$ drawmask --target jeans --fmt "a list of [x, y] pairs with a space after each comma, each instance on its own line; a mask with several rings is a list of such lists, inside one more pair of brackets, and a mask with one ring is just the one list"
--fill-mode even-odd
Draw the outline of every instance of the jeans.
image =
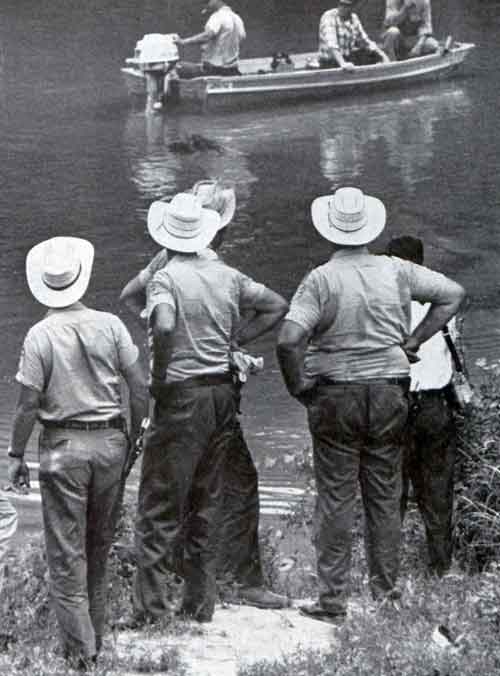
[[314, 524], [319, 584], [319, 602], [327, 611], [345, 614], [349, 588], [354, 512], [358, 481], [360, 485], [365, 517], [365, 546], [371, 592], [376, 599], [389, 595], [394, 588], [398, 574], [401, 533], [400, 509], [401, 485], [402, 435], [407, 421], [408, 407], [406, 394], [401, 385], [378, 381], [318, 386], [308, 406], [308, 419], [313, 442], [313, 452], [317, 494]]
[[17, 518], [17, 512], [6, 495], [0, 492], [0, 595], [2, 590], [4, 577], [5, 562], [10, 542], [16, 531], [18, 519]]
[[427, 540], [430, 568], [439, 575], [446, 573], [451, 565], [452, 551], [453, 479], [456, 450], [456, 431], [453, 414], [445, 390], [434, 390], [410, 394], [411, 405], [407, 431], [405, 437], [405, 449], [403, 467], [403, 488], [401, 504], [401, 515], [403, 520], [407, 505], [410, 480], [413, 486], [415, 498], [425, 526]]
[[93, 658], [99, 650], [104, 628], [107, 585], [106, 574], [107, 560], [119, 514], [122, 495], [122, 475], [129, 440], [121, 430], [111, 429], [88, 431], [45, 428], [41, 433], [39, 446], [40, 462], [39, 475], [43, 517], [50, 581], [50, 591], [67, 656]]
[[150, 430], [145, 442], [140, 484], [136, 533], [137, 569], [134, 590], [134, 606], [137, 613], [159, 618], [170, 609], [165, 580], [169, 571], [180, 574], [185, 581], [182, 610], [198, 619], [210, 620], [214, 610], [216, 591], [215, 583], [220, 510], [222, 506], [224, 483], [224, 469], [228, 445], [232, 436], [236, 410], [236, 394], [232, 384], [183, 388], [181, 382], [177, 388], [169, 387], [167, 393], [156, 400]]

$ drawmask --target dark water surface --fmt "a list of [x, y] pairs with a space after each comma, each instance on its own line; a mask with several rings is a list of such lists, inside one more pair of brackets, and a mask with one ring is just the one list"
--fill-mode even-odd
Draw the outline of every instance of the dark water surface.
[[[4, 73], [0, 86], [0, 183], [1, 187], [0, 310], [3, 318], [2, 355], [0, 362], [0, 447], [5, 447], [17, 390], [13, 378], [24, 333], [44, 312], [30, 297], [24, 278], [24, 258], [30, 246], [53, 235], [80, 235], [96, 244], [95, 270], [86, 302], [98, 308], [116, 312], [119, 290], [156, 250], [145, 229], [146, 210], [153, 199], [180, 191], [205, 176], [219, 176], [235, 184], [239, 206], [224, 255], [230, 262], [289, 298], [305, 270], [327, 258], [328, 249], [309, 223], [310, 200], [341, 185], [355, 184], [385, 200], [390, 219], [380, 249], [389, 236], [404, 233], [419, 235], [427, 242], [428, 264], [452, 275], [468, 288], [472, 303], [466, 328], [471, 364], [480, 356], [497, 359], [500, 325], [500, 299], [497, 282], [499, 192], [498, 163], [500, 140], [497, 129], [500, 98], [498, 33], [500, 26], [499, 0], [433, 0], [436, 33], [452, 33], [456, 39], [477, 42], [478, 48], [459, 79], [363, 98], [355, 97], [246, 114], [146, 116], [129, 104], [119, 71], [124, 58], [132, 53], [136, 40], [149, 32], [177, 32], [184, 36], [202, 29], [201, 3], [168, 1], [56, 0], [38, 3], [9, 0], [3, 3], [0, 26]], [[243, 422], [261, 468], [270, 471], [276, 457], [308, 443], [303, 412], [287, 395], [276, 368], [273, 337], [261, 341], [254, 350], [265, 355], [267, 369], [248, 385]], [[246, 20], [248, 35], [242, 56], [315, 49], [318, 21], [330, 2], [269, 1], [257, 4], [236, 0], [231, 4]], [[197, 132], [217, 141], [225, 151], [178, 155], [169, 151], [169, 144], [183, 134]], [[375, 36], [384, 10], [382, 0], [361, 6], [366, 28]], [[143, 341], [143, 330], [123, 315], [137, 339]], [[183, 55], [196, 59], [195, 47]]]

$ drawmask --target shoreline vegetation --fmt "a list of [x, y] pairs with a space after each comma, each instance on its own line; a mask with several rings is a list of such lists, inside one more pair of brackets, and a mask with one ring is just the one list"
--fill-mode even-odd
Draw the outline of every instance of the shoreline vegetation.
[[[231, 672], [238, 676], [453, 676], [500, 675], [500, 364], [479, 364], [483, 373], [478, 387], [482, 404], [459, 419], [459, 455], [456, 470], [455, 538], [455, 561], [451, 572], [442, 579], [427, 575], [425, 537], [416, 506], [412, 502], [405, 522], [400, 583], [403, 598], [395, 604], [377, 604], [369, 597], [362, 543], [362, 512], [358, 505], [353, 552], [352, 593], [347, 621], [340, 628], [329, 628], [332, 638], [329, 648], [322, 641], [314, 645], [314, 632], [322, 633], [326, 625], [306, 619], [309, 645], [290, 642], [279, 659], [264, 658], [258, 644], [253, 646], [252, 660], [235, 661]], [[211, 651], [210, 627], [172, 618], [125, 637], [114, 629], [115, 622], [131, 612], [130, 595], [134, 569], [133, 552], [133, 523], [135, 504], [126, 503], [110, 561], [109, 580], [109, 628], [95, 674], [99, 676], [151, 673], [200, 676], [186, 657], [185, 648], [191, 642], [207, 640], [206, 652]], [[0, 676], [63, 676], [77, 674], [66, 665], [58, 645], [56, 621], [50, 606], [47, 569], [43, 541], [39, 538], [10, 552], [5, 588], [0, 604]], [[261, 531], [261, 545], [268, 585], [295, 600], [316, 597], [314, 550], [311, 543], [314, 484], [310, 450], [300, 450], [295, 457], [296, 472], [309, 491], [291, 515], [266, 520]], [[284, 638], [300, 617], [294, 608], [283, 611], [258, 611], [260, 618], [277, 618]], [[222, 610], [216, 609], [216, 616], [231, 607], [231, 589], [226, 587], [221, 592]], [[169, 585], [174, 606], [180, 595], [181, 581], [172, 576]], [[245, 622], [243, 607], [230, 614], [230, 623]], [[242, 646], [233, 646], [236, 656], [244, 654]], [[214, 666], [214, 675], [230, 673]]]

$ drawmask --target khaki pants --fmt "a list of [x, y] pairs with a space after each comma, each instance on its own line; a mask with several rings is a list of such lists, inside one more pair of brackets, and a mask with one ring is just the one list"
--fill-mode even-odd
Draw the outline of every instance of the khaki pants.
[[106, 603], [106, 565], [119, 513], [122, 494], [122, 474], [128, 446], [127, 436], [121, 431], [113, 429], [86, 431], [59, 429], [44, 429], [40, 438], [40, 486], [49, 571], [51, 595], [67, 655], [81, 656], [86, 659], [93, 657], [99, 650], [104, 627]]
[[10, 542], [16, 531], [18, 519], [17, 518], [17, 512], [6, 495], [0, 492], [0, 595], [2, 590], [4, 577], [5, 563], [6, 557]]
[[358, 481], [360, 485], [365, 515], [365, 546], [371, 591], [375, 598], [385, 597], [394, 589], [398, 573], [401, 532], [400, 511], [401, 483], [402, 437], [408, 414], [407, 398], [401, 386], [380, 381], [318, 387], [308, 406], [309, 426], [312, 434], [317, 495], [315, 518], [315, 544], [317, 552], [320, 603], [327, 611], [344, 614], [348, 597], [354, 512]]

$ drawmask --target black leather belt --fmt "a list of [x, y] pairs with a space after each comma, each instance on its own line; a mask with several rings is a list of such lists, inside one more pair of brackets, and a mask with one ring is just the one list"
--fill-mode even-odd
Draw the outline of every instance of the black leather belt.
[[211, 374], [195, 376], [186, 379], [165, 384], [164, 387], [170, 389], [203, 387], [207, 387], [234, 383], [234, 378], [232, 374], [228, 373], [222, 374]]
[[360, 380], [338, 380], [320, 376], [317, 381], [317, 384], [323, 386], [336, 386], [361, 385], [394, 384], [405, 388], [409, 387], [410, 379], [409, 377], [390, 378], [379, 378]]
[[85, 421], [73, 420], [64, 420], [60, 421], [44, 420], [40, 420], [41, 424], [48, 429], [70, 429], [86, 431], [93, 431], [113, 428], [125, 431], [126, 427], [125, 420], [121, 417], [115, 417], [108, 420]]

